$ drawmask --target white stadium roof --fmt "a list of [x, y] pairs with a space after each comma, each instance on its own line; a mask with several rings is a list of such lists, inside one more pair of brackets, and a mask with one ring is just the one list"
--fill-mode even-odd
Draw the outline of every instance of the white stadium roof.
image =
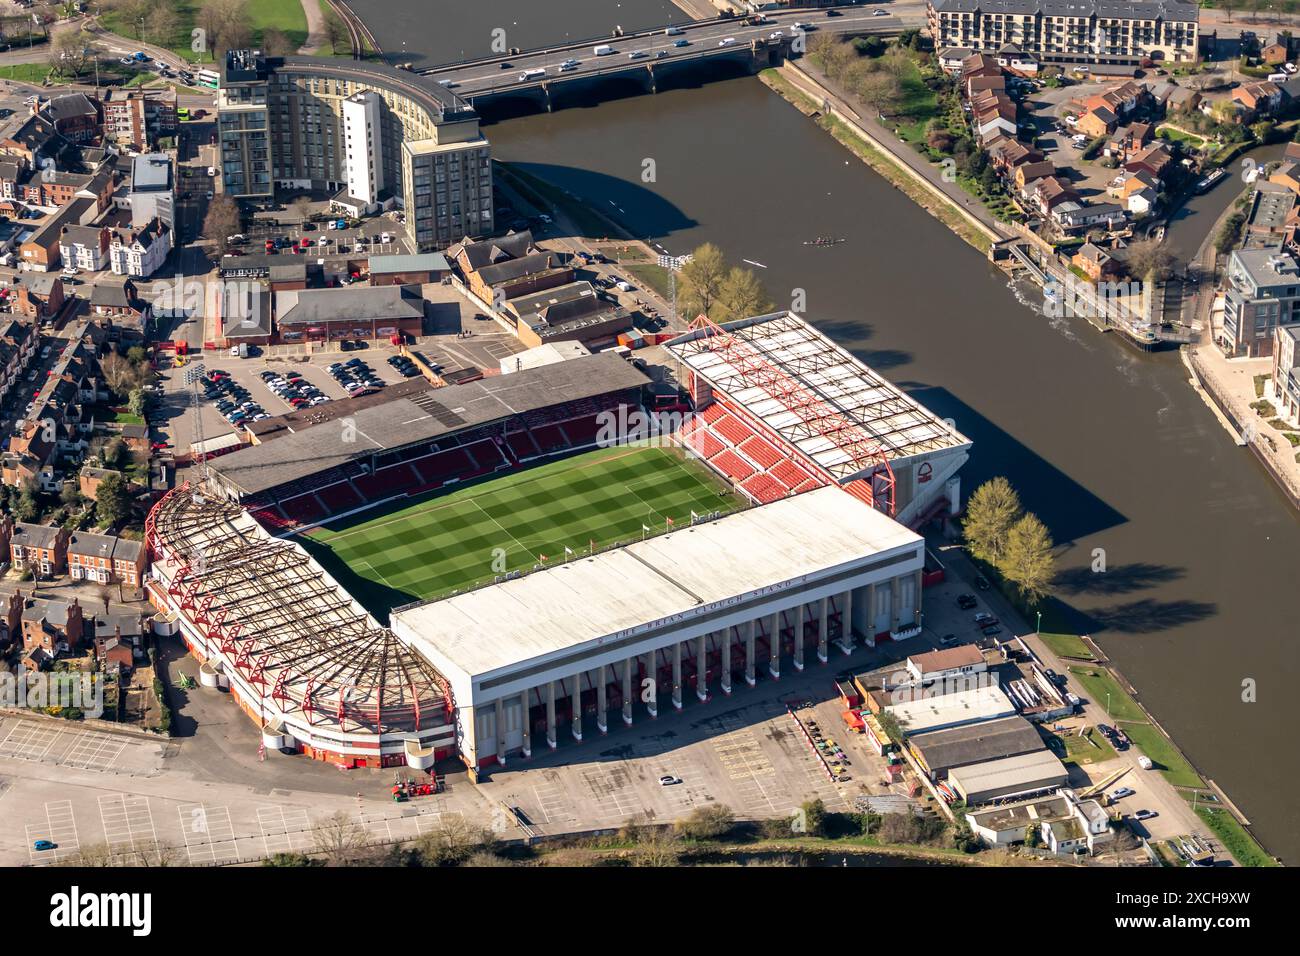
[[[826, 410], [855, 424], [876, 444], [891, 463], [917, 455], [971, 445], [968, 439], [792, 312], [781, 312], [728, 323], [721, 328], [745, 345], [743, 354], [750, 360], [760, 360], [817, 397]], [[788, 403], [772, 395], [773, 389], [754, 382], [763, 376], [743, 367], [715, 345], [716, 337], [703, 330], [685, 333], [665, 346], [673, 355], [716, 388], [724, 392], [836, 478], [847, 479], [863, 469], [854, 465], [850, 452], [839, 443], [809, 427], [806, 417], [791, 410]]]
[[393, 612], [393, 628], [428, 659], [476, 678], [588, 644], [596, 650], [610, 635], [658, 624], [677, 615], [694, 615], [714, 604], [811, 579], [811, 584], [845, 566], [888, 552], [920, 552], [921, 537], [836, 486], [825, 487], [591, 556], [572, 559], [535, 572], [444, 599]]

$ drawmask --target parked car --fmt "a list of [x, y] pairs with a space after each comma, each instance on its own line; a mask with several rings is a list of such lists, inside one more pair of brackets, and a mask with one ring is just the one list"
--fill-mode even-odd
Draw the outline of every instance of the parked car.
[[977, 606], [978, 602], [974, 595], [967, 593], [963, 593], [957, 597], [956, 601], [959, 608], [964, 610], [968, 610]]
[[57, 848], [57, 844], [49, 840], [43, 839], [38, 839], [33, 842], [33, 849], [37, 851], [49, 851]]
[[1134, 795], [1136, 791], [1128, 787], [1121, 787], [1114, 791], [1111, 795], [1112, 800], [1119, 800]]
[[1134, 816], [1139, 821], [1149, 820], [1158, 816], [1158, 812], [1144, 809], [1137, 811]]

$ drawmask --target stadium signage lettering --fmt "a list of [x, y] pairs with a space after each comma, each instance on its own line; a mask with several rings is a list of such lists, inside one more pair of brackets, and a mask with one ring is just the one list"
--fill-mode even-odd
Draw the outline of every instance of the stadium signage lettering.
[[609, 635], [600, 639], [597, 644], [615, 641], [664, 626], [691, 620], [715, 611], [740, 604], [756, 597], [761, 597], [782, 592], [808, 581], [809, 576], [805, 575], [779, 584], [766, 586], [752, 591], [700, 606], [689, 611], [671, 615]]

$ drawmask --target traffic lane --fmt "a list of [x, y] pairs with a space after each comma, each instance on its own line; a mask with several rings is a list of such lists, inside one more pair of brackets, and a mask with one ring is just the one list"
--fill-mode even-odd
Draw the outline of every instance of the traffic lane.
[[[788, 31], [793, 24], [802, 23], [808, 28], [806, 32], [840, 32], [870, 24], [883, 29], [897, 29], [903, 24], [902, 19], [889, 11], [883, 16], [877, 16], [872, 11], [879, 8], [862, 8], [853, 11], [841, 11], [838, 16], [831, 16], [809, 9], [781, 12], [766, 12], [766, 22], [756, 25], [747, 24], [742, 18], [703, 24], [684, 23], [676, 27], [680, 32], [670, 34], [659, 28], [651, 33], [618, 37], [522, 52], [493, 60], [484, 65], [468, 67], [469, 72], [463, 74], [468, 79], [493, 75], [501, 68], [495, 65], [502, 58], [516, 64], [525, 63], [539, 65], [539, 61], [579, 52], [605, 43], [625, 53], [638, 49], [652, 50], [671, 47], [676, 40], [686, 39], [694, 45], [702, 45], [732, 36], [739, 42], [768, 37], [778, 29]], [[425, 75], [440, 76], [448, 74], [462, 75], [456, 64], [419, 71]]]

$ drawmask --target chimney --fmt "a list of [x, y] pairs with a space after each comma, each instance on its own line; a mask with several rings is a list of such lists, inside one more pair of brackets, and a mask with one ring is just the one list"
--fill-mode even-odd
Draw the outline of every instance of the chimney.
[[74, 597], [68, 607], [67, 618], [66, 636], [71, 649], [75, 650], [79, 647], [84, 635], [84, 623], [81, 609], [78, 600]]

